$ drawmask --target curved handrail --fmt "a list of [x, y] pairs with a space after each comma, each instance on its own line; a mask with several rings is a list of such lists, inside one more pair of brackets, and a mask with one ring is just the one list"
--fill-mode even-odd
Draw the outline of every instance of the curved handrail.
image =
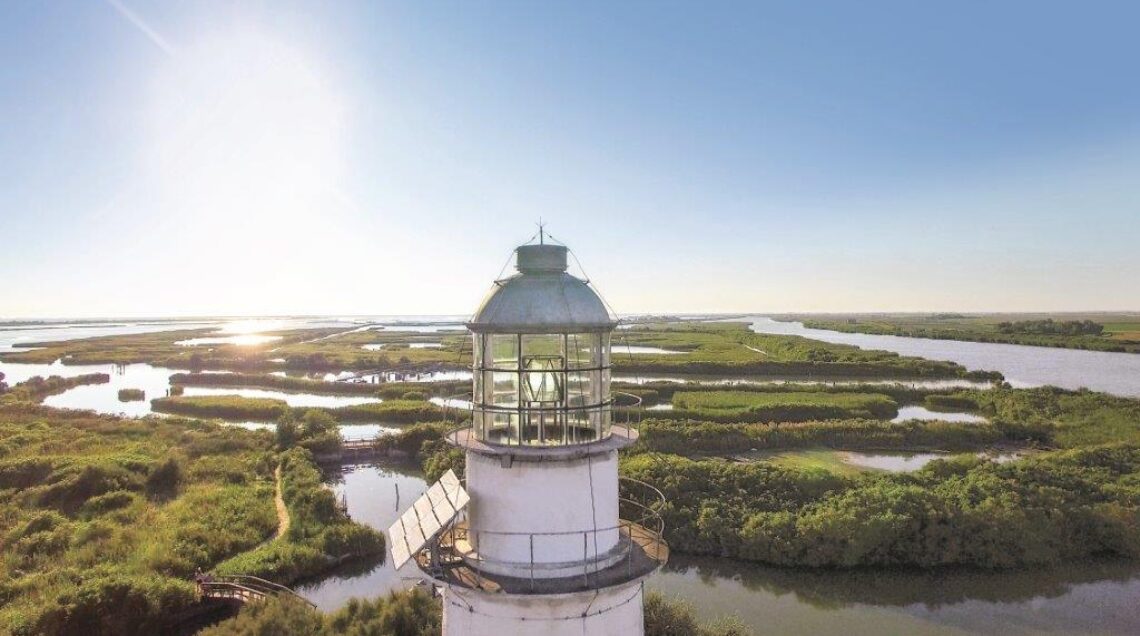
[[[644, 481], [624, 477], [618, 482], [625, 486], [626, 496], [619, 495], [619, 507], [629, 512], [631, 508], [636, 511], [635, 519], [620, 518], [617, 525], [583, 530], [531, 532], [512, 531], [472, 530], [463, 523], [454, 522], [444, 532], [444, 544], [449, 544], [456, 555], [473, 564], [478, 581], [488, 566], [529, 573], [531, 590], [536, 586], [535, 571], [547, 563], [535, 557], [551, 539], [564, 548], [570, 544], [582, 546], [579, 574], [567, 574], [569, 578], [581, 576], [584, 587], [596, 589], [607, 584], [604, 580], [590, 578], [624, 562], [629, 577], [646, 573], [645, 567], [660, 567], [667, 559], [668, 550], [663, 535], [665, 526], [661, 511], [666, 501], [660, 490]], [[478, 547], [487, 538], [516, 542], [529, 548], [530, 560], [516, 561], [488, 558]], [[625, 535], [624, 548], [619, 548], [617, 564], [612, 561], [613, 553], [589, 553], [590, 537], [614, 532]], [[631, 486], [642, 489], [639, 495], [630, 494]], [[461, 540], [469, 546], [466, 550], [458, 547]], [[634, 564], [637, 559], [647, 559], [635, 568]]]
[[227, 591], [231, 590], [247, 592], [251, 595], [263, 598], [267, 596], [283, 594], [291, 596], [303, 601], [311, 606], [316, 607], [314, 603], [290, 588], [258, 577], [246, 575], [221, 575], [197, 581], [197, 586], [209, 596], [208, 592], [216, 590]]

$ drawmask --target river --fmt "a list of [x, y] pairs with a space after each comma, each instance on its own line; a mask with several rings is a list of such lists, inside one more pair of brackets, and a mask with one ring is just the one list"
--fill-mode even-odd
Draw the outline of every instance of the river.
[[799, 322], [784, 322], [761, 316], [752, 316], [745, 319], [751, 322], [751, 328], [758, 333], [795, 335], [831, 343], [854, 345], [862, 348], [892, 351], [903, 355], [956, 362], [971, 370], [1000, 371], [1013, 386], [1020, 387], [1051, 385], [1069, 389], [1087, 388], [1123, 396], [1140, 397], [1140, 354], [1102, 352], [1019, 345], [930, 339], [842, 332], [808, 328]]
[[[674, 556], [664, 570], [648, 580], [648, 587], [691, 603], [703, 620], [735, 614], [758, 635], [774, 633], [805, 636], [837, 632], [848, 636], [902, 634], [929, 636], [994, 633], [999, 627], [1002, 634], [1140, 634], [1140, 615], [1134, 609], [1140, 595], [1140, 564], [1095, 561], [1009, 572], [989, 572], [961, 569], [937, 570], [873, 569], [849, 571], [785, 569], [723, 559]], [[401, 463], [383, 462], [344, 467], [327, 475], [328, 484], [338, 495], [345, 494], [350, 517], [384, 532], [427, 486], [418, 470]], [[318, 581], [299, 586], [298, 590], [325, 611], [335, 611], [352, 597], [372, 597], [414, 585], [418, 573], [413, 565], [394, 571], [388, 557], [382, 562], [353, 563]]]

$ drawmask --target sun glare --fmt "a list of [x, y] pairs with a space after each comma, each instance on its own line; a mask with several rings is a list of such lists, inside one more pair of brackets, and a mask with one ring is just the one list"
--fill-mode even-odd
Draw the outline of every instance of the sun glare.
[[309, 229], [306, 225], [335, 209], [346, 160], [343, 99], [332, 86], [329, 72], [303, 50], [274, 35], [256, 30], [211, 35], [179, 47], [154, 85], [148, 166], [153, 170], [164, 217], [173, 219], [179, 230], [210, 237], [218, 247], [250, 250], [267, 241], [286, 240]]

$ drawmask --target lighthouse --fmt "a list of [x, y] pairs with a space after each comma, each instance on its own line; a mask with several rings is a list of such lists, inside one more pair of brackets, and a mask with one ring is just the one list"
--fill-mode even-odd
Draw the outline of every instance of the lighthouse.
[[414, 562], [442, 593], [444, 635], [642, 635], [644, 583], [668, 558], [659, 509], [664, 502], [659, 491], [646, 484], [618, 477], [618, 451], [636, 441], [638, 432], [626, 416], [638, 401], [611, 393], [611, 339], [618, 322], [588, 281], [567, 273], [567, 247], [548, 243], [540, 234], [540, 242], [515, 249], [516, 274], [496, 282], [467, 325], [473, 340], [473, 383], [468, 416], [446, 439], [466, 453], [466, 479], [461, 481], [450, 471], [410, 508], [390, 530], [394, 565]]

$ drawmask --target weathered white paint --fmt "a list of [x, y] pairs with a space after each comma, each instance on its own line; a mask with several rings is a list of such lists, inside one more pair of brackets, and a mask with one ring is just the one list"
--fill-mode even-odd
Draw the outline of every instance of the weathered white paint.
[[443, 636], [507, 636], [524, 635], [561, 636], [639, 636], [644, 634], [643, 589], [640, 579], [629, 583], [601, 590], [552, 595], [517, 595], [486, 593], [469, 589], [446, 588], [443, 594]]
[[591, 457], [540, 461], [515, 461], [505, 468], [501, 458], [468, 451], [466, 470], [468, 491], [471, 498], [467, 514], [469, 540], [487, 568], [504, 573], [504, 566], [524, 570], [513, 575], [529, 577], [533, 546], [534, 577], [567, 576], [567, 569], [577, 572], [585, 561], [610, 561], [619, 551], [619, 507], [617, 451], [608, 451]]

